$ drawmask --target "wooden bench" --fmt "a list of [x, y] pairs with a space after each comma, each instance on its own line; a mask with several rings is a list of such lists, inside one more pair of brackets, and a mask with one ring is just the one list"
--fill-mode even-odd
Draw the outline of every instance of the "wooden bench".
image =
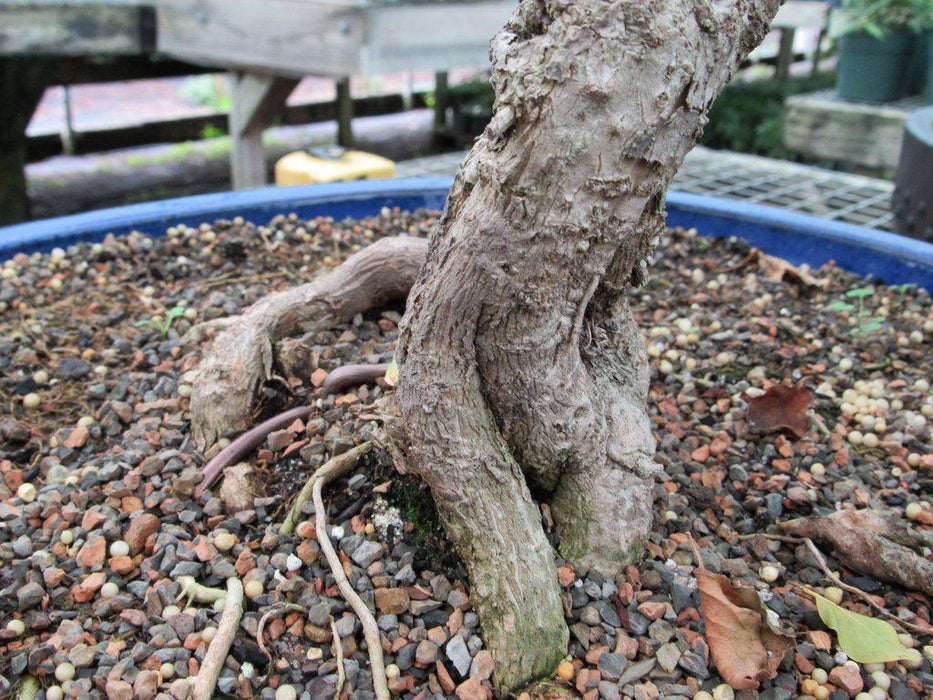
[[772, 29], [780, 31], [780, 42], [776, 61], [775, 78], [782, 82], [788, 80], [794, 57], [794, 41], [797, 29], [808, 28], [819, 29], [819, 36], [812, 60], [812, 75], [817, 72], [820, 59], [820, 45], [825, 35], [829, 19], [830, 7], [828, 2], [813, 0], [790, 0], [781, 7], [772, 23]]

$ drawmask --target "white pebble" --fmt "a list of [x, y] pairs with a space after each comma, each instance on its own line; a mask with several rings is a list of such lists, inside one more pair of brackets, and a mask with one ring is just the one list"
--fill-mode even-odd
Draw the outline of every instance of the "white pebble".
[[71, 545], [74, 541], [74, 535], [71, 530], [65, 530], [60, 533], [59, 538], [61, 543], [67, 545]]
[[841, 588], [834, 586], [830, 586], [824, 589], [824, 596], [829, 600], [837, 605], [841, 603], [843, 598], [843, 591]]
[[813, 680], [820, 684], [826, 683], [828, 679], [828, 673], [823, 669], [817, 667], [812, 671], [810, 675]]
[[214, 638], [217, 631], [217, 627], [206, 627], [201, 633], [201, 637], [203, 641], [209, 644]]
[[293, 572], [299, 570], [303, 565], [303, 561], [297, 556], [293, 553], [290, 553], [287, 558], [286, 567], [289, 572]]
[[33, 392], [30, 392], [23, 396], [22, 401], [23, 406], [27, 409], [32, 410], [37, 409], [39, 406], [41, 401], [39, 395]]
[[71, 680], [75, 677], [76, 670], [73, 664], [66, 662], [57, 665], [54, 673], [56, 680], [63, 683]]
[[115, 557], [122, 556], [126, 556], [129, 554], [130, 550], [129, 544], [122, 540], [116, 540], [110, 545], [109, 550], [111, 556]]
[[254, 579], [247, 582], [244, 588], [244, 592], [247, 598], [251, 599], [263, 594], [264, 590], [263, 584], [259, 581]]
[[163, 608], [161, 616], [164, 619], [168, 619], [176, 616], [180, 614], [180, 608], [175, 605], [168, 605]]
[[839, 361], [838, 366], [840, 370], [845, 371], [850, 371], [853, 367], [853, 362], [849, 357], [844, 357]]
[[849, 659], [848, 655], [844, 651], [839, 651], [833, 656], [834, 660], [837, 665], [844, 665]]
[[872, 696], [869, 693], [865, 692], [860, 692], [862, 693], [858, 693], [855, 697], [855, 700], [874, 700]]
[[876, 671], [871, 674], [871, 678], [874, 685], [885, 691], [889, 690], [891, 683], [890, 675], [882, 671]]
[[174, 677], [175, 673], [175, 668], [173, 664], [167, 662], [160, 665], [159, 670], [160, 675], [162, 676], [163, 680], [170, 680]]
[[64, 696], [64, 692], [61, 686], [55, 685], [46, 688], [46, 700], [63, 700]]
[[215, 534], [213, 544], [220, 552], [226, 552], [232, 549], [236, 543], [236, 538], [233, 534], [226, 531], [220, 531], [219, 533]]
[[779, 578], [780, 574], [779, 570], [775, 567], [771, 565], [763, 565], [759, 570], [759, 577], [764, 581], [768, 583], [774, 582]]
[[37, 493], [36, 487], [27, 481], [26, 483], [21, 484], [17, 490], [17, 495], [24, 503], [30, 503], [35, 500]]
[[915, 520], [919, 518], [923, 511], [922, 505], [918, 502], [912, 502], [906, 505], [905, 512], [905, 516], [911, 520]]
[[879, 687], [876, 686], [871, 688], [868, 692], [869, 697], [873, 700], [886, 700], [887, 696], [887, 692]]
[[100, 594], [101, 598], [106, 599], [112, 598], [117, 596], [119, 592], [119, 586], [114, 582], [108, 582], [102, 585], [100, 590]]
[[693, 700], [713, 700], [713, 696], [709, 693], [705, 691], [699, 691], [693, 696]]
[[341, 526], [335, 526], [331, 531], [331, 539], [335, 540], [339, 540], [343, 538], [345, 534], [345, 529]]
[[50, 381], [50, 377], [49, 373], [45, 370], [39, 370], [34, 372], [32, 376], [33, 381], [41, 385], [45, 385]]
[[296, 700], [298, 696], [297, 690], [292, 685], [286, 684], [278, 687], [275, 692], [275, 700]]
[[921, 666], [923, 658], [919, 650], [913, 649], [908, 649], [907, 653], [911, 656], [908, 658], [902, 659], [900, 662], [904, 667], [911, 670], [915, 670]]
[[714, 688], [712, 695], [714, 700], [734, 700], [735, 694], [733, 689], [727, 684], [720, 684]]
[[14, 634], [18, 636], [24, 634], [26, 627], [24, 621], [20, 619], [11, 619], [6, 625], [6, 629]]

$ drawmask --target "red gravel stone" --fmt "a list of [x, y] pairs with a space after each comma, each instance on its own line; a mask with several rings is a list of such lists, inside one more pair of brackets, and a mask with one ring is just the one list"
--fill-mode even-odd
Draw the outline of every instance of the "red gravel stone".
[[161, 527], [161, 523], [158, 517], [150, 513], [141, 513], [132, 519], [129, 526], [126, 531], [124, 537], [125, 541], [130, 545], [131, 551], [135, 554], [142, 551], [149, 536], [158, 531]]

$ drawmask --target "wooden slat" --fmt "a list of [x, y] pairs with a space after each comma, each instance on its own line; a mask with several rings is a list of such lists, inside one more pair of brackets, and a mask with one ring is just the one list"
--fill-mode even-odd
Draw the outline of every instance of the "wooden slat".
[[144, 28], [145, 15], [152, 10], [132, 4], [100, 3], [87, 3], [65, 4], [44, 2], [0, 2], [0, 55], [13, 56], [38, 55], [64, 56], [99, 55], [133, 55], [150, 51], [153, 47]]
[[493, 2], [452, 3], [419, 5], [378, 6], [370, 9], [363, 67], [364, 73], [373, 73], [420, 69], [439, 71], [457, 67], [485, 67], [489, 64], [488, 53], [490, 40], [500, 30], [515, 11], [517, 3], [510, 0], [497, 0]]
[[330, 3], [299, 0], [156, 0], [158, 26], [158, 49], [164, 53], [203, 65], [220, 66], [243, 70], [300, 76], [308, 74], [327, 75], [337, 77], [358, 72], [360, 47], [363, 40], [363, 20], [360, 10], [351, 4]]
[[785, 108], [783, 142], [788, 149], [798, 154], [875, 169], [895, 169], [898, 163], [907, 110], [888, 106], [845, 102], [820, 93], [788, 97]]

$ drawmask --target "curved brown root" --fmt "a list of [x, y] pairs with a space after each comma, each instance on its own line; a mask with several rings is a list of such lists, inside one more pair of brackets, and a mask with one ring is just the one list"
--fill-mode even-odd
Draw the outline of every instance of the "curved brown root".
[[273, 344], [278, 340], [332, 327], [353, 318], [356, 314], [382, 307], [406, 296], [425, 260], [428, 243], [426, 239], [404, 236], [382, 238], [351, 257], [333, 271], [308, 284], [271, 295], [251, 307], [224, 330], [216, 339], [210, 352], [200, 363], [191, 402], [192, 433], [197, 445], [204, 450], [229, 431], [245, 430], [250, 426], [257, 397], [265, 381], [271, 379], [276, 361]]
[[348, 387], [373, 382], [377, 379], [384, 376], [391, 363], [369, 364], [371, 365], [362, 364], [346, 365], [338, 368], [329, 373], [322, 386], [325, 394], [334, 393]]

